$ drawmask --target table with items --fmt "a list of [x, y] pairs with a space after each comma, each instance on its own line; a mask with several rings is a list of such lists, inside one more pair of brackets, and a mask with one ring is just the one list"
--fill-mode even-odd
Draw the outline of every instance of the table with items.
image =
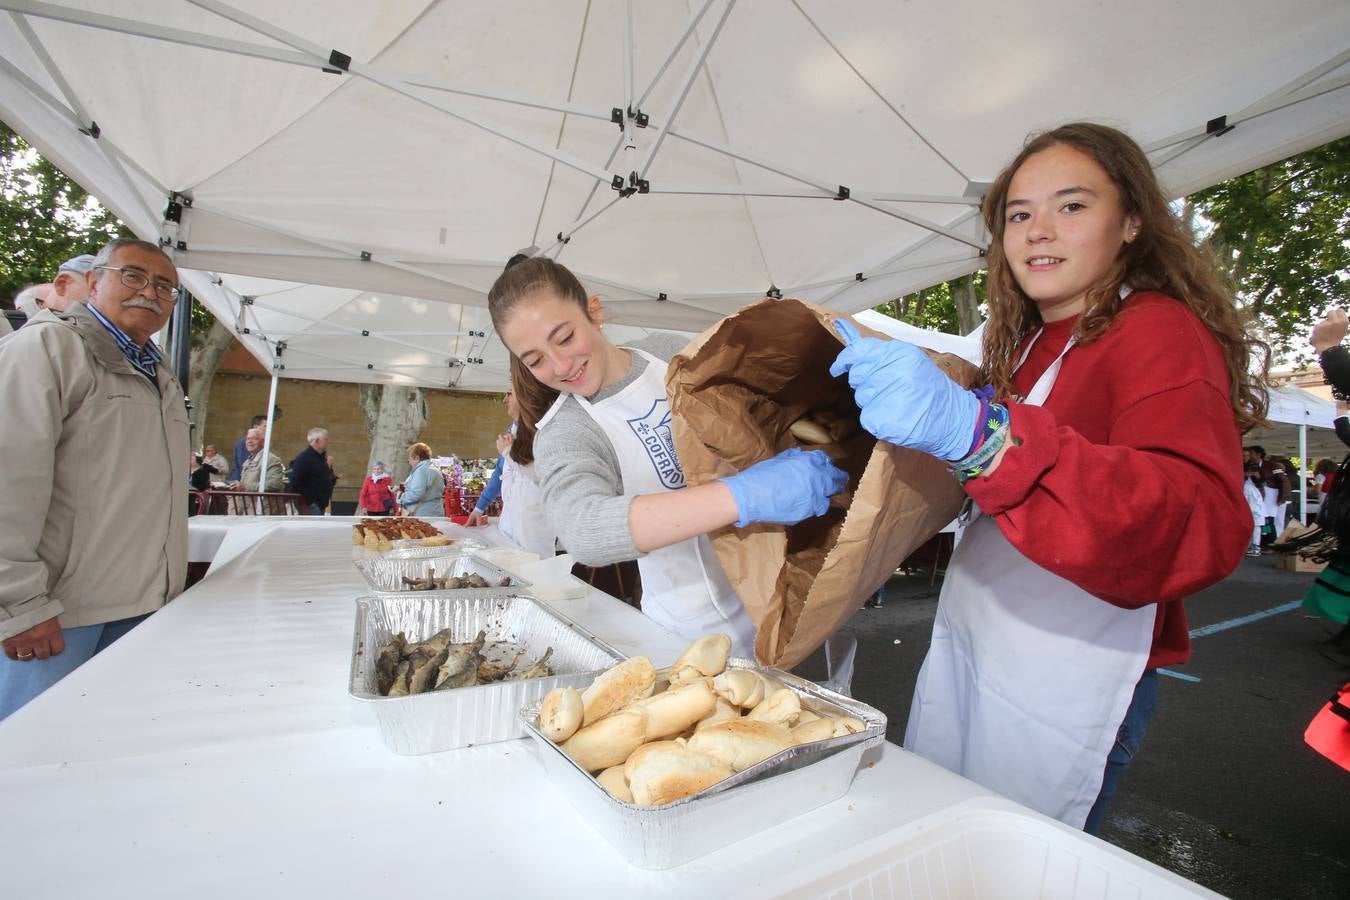
[[[668, 870], [634, 866], [550, 777], [539, 741], [514, 739], [419, 755], [391, 753], [372, 709], [349, 694], [357, 599], [371, 592], [352, 563], [351, 520], [236, 520], [216, 544], [208, 577], [0, 726], [0, 789], [8, 810], [0, 820], [8, 892], [15, 896], [237, 897], [244, 891], [291, 898], [421, 893], [473, 897], [658, 897], [1210, 896], [1198, 887], [1117, 849], [1044, 818], [888, 743], [866, 753], [846, 794], [791, 819], [755, 823], [743, 837]], [[647, 655], [656, 666], [669, 666], [689, 644], [612, 597], [574, 582], [564, 569], [540, 589], [551, 612], [579, 626], [624, 656]], [[443, 528], [501, 548], [507, 543], [494, 528]]]

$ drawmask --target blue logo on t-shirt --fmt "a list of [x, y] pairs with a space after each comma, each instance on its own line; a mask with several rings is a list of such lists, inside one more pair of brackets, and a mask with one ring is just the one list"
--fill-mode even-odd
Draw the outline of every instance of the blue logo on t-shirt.
[[685, 487], [685, 478], [675, 452], [668, 401], [662, 398], [655, 401], [647, 413], [640, 417], [627, 420], [628, 424], [646, 452], [658, 475], [661, 484], [669, 489], [679, 489]]

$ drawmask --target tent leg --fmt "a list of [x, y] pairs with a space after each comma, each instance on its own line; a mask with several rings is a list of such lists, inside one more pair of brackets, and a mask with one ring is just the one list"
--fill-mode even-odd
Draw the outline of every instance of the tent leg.
[[1307, 424], [1299, 424], [1299, 456], [1301, 463], [1301, 477], [1303, 482], [1300, 486], [1299, 524], [1304, 525], [1307, 520], [1307, 486], [1308, 480], [1306, 476], [1308, 471], [1307, 446]]
[[[272, 373], [267, 410], [267, 420], [265, 429], [264, 444], [262, 449], [263, 455], [260, 463], [259, 492], [267, 492], [267, 475], [269, 467], [270, 451], [275, 417], [276, 399], [278, 384], [278, 369], [274, 366]], [[283, 491], [285, 487], [283, 483], [282, 487]]]

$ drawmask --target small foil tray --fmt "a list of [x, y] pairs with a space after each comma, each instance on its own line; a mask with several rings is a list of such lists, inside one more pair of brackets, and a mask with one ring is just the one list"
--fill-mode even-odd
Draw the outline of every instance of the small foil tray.
[[[488, 561], [452, 547], [422, 548], [439, 550], [436, 554], [414, 553], [408, 550], [393, 550], [372, 556], [354, 555], [353, 562], [373, 590], [383, 593], [395, 593], [426, 597], [434, 594], [460, 598], [509, 596], [521, 593], [532, 584]], [[430, 576], [433, 572], [438, 577], [480, 575], [490, 586], [481, 588], [439, 589], [434, 591], [414, 590], [403, 583], [404, 578], [418, 579]]]
[[[599, 673], [625, 658], [619, 651], [529, 596], [470, 598], [451, 596], [446, 592], [414, 592], [361, 597], [357, 601], [348, 693], [356, 700], [370, 704], [376, 715], [384, 742], [391, 751], [405, 755], [423, 754], [522, 737], [526, 733], [517, 716], [521, 707], [535, 703], [556, 686], [587, 686]], [[554, 651], [548, 662], [554, 676], [520, 681], [508, 681], [393, 698], [379, 695], [376, 688], [375, 661], [379, 648], [402, 630], [410, 641], [424, 639], [449, 626], [455, 643], [473, 640], [480, 629], [489, 640], [525, 650], [521, 662], [537, 660], [551, 646]]]
[[438, 556], [448, 553], [468, 553], [485, 549], [487, 544], [476, 538], [468, 537], [450, 538], [448, 544], [424, 544], [421, 539], [403, 539], [391, 541], [391, 550], [381, 551], [383, 556], [395, 558], [413, 558], [425, 556]]
[[803, 707], [821, 714], [856, 717], [866, 724], [862, 732], [789, 748], [693, 796], [660, 806], [640, 806], [619, 801], [537, 729], [538, 701], [518, 713], [525, 730], [538, 743], [538, 755], [552, 784], [586, 822], [596, 829], [629, 863], [645, 869], [669, 869], [767, 829], [846, 795], [866, 749], [880, 745], [885, 740], [886, 716], [881, 711], [779, 669], [759, 667], [749, 660], [733, 658], [727, 668], [753, 668], [797, 693]]

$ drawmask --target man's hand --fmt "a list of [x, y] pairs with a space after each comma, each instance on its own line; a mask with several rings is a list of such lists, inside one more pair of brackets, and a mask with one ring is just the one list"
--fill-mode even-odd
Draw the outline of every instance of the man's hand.
[[66, 647], [57, 617], [53, 617], [0, 643], [6, 656], [11, 660], [24, 661], [35, 659], [45, 659], [62, 652]]
[[1311, 337], [1311, 343], [1316, 352], [1320, 354], [1326, 350], [1339, 345], [1346, 337], [1348, 325], [1350, 325], [1346, 312], [1340, 309], [1332, 309], [1324, 320], [1315, 325]]
[[469, 515], [467, 521], [467, 526], [476, 526], [482, 519], [486, 517], [486, 513], [478, 508], [474, 508]]

